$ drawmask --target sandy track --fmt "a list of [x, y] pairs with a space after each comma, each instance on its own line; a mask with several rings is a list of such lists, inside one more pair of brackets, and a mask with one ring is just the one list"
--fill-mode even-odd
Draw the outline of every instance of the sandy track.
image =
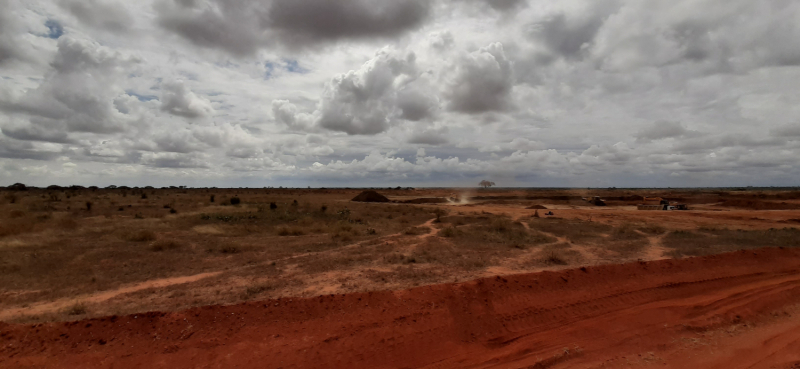
[[[0, 324], [0, 367], [129, 368], [357, 368], [507, 368], [626, 367], [632, 364], [650, 364], [662, 367], [789, 367], [800, 361], [800, 314], [790, 314], [800, 302], [800, 250], [763, 249], [691, 259], [595, 266], [581, 269], [490, 278], [464, 283], [429, 286], [406, 290], [263, 301], [230, 306], [201, 307], [175, 313], [152, 313], [32, 326]], [[719, 330], [727, 335], [708, 335]]]
[[118, 296], [152, 288], [163, 288], [169, 286], [194, 282], [221, 274], [221, 272], [210, 272], [187, 276], [158, 279], [135, 284], [128, 285], [117, 289], [85, 295], [43, 303], [34, 304], [28, 307], [4, 310], [0, 310], [0, 321], [7, 320], [20, 315], [31, 315], [55, 312], [59, 310], [65, 309], [79, 302], [84, 303], [95, 304], [104, 302]]

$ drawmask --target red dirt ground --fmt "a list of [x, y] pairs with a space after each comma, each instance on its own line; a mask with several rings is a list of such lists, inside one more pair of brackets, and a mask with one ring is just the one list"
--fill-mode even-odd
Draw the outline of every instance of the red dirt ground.
[[483, 279], [465, 283], [428, 286], [407, 290], [272, 300], [229, 306], [207, 306], [174, 313], [153, 313], [31, 326], [0, 323], [0, 368], [13, 368], [469, 368], [576, 368], [650, 366], [673, 368], [800, 368], [800, 249], [761, 249], [690, 259], [653, 261]]

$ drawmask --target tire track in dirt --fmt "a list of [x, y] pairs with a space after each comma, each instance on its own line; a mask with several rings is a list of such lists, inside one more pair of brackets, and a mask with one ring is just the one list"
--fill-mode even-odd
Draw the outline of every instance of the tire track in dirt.
[[663, 239], [670, 233], [668, 232], [658, 235], [652, 236], [640, 231], [636, 230], [634, 231], [648, 238], [648, 248], [642, 255], [642, 260], [659, 260], [668, 258], [669, 257], [663, 256], [671, 250], [667, 248], [663, 245]]
[[[559, 243], [569, 245], [571, 249], [576, 251], [580, 254], [584, 264], [590, 265], [594, 264], [595, 265], [601, 263], [604, 259], [591, 251], [588, 245], [577, 244], [568, 239], [569, 238], [559, 236], [553, 233], [547, 232], [537, 229], [535, 231], [555, 239], [555, 242], [539, 245], [543, 247], [545, 246], [559, 244]], [[532, 231], [529, 224], [521, 219], [525, 216], [521, 216], [514, 219], [517, 221], [528, 231]]]
[[[580, 269], [487, 278], [465, 283], [437, 285], [404, 290], [261, 301], [229, 306], [201, 307], [175, 313], [151, 313], [89, 320], [78, 323], [56, 323], [32, 326], [0, 324], [0, 367], [25, 367], [104, 368], [154, 367], [175, 369], [192, 367], [289, 368], [455, 368], [596, 367], [624, 358], [614, 366], [628, 365], [624, 360], [649, 351], [679, 367], [713, 367], [729, 361], [729, 357], [686, 355], [681, 338], [745, 321], [758, 321], [766, 314], [800, 304], [800, 250], [763, 249], [697, 258], [587, 267]], [[757, 335], [736, 338], [756, 337], [751, 346], [767, 345], [769, 350], [749, 353], [748, 362], [782, 363], [793, 358], [800, 330], [770, 330], [766, 328]], [[800, 328], [800, 315], [775, 322]], [[692, 360], [701, 360], [705, 365], [694, 365]]]
[[31, 306], [22, 308], [14, 308], [0, 311], [0, 321], [7, 320], [22, 315], [36, 315], [57, 312], [68, 308], [76, 303], [95, 304], [101, 303], [119, 296], [153, 288], [162, 288], [170, 286], [189, 283], [216, 276], [221, 274], [221, 272], [209, 272], [189, 276], [175, 277], [151, 280], [140, 283], [125, 286], [112, 290], [103, 291], [71, 298], [59, 299], [51, 302], [32, 304]]

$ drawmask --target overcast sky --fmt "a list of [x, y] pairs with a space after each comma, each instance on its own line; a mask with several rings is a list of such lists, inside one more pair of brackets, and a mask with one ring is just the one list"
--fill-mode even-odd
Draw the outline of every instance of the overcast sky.
[[572, 187], [798, 185], [800, 149], [800, 2], [793, 0], [628, 0], [446, 0], [48, 0], [0, 0], [0, 186], [20, 182], [28, 184], [242, 186], [475, 186], [483, 178], [504, 186], [557, 186]]

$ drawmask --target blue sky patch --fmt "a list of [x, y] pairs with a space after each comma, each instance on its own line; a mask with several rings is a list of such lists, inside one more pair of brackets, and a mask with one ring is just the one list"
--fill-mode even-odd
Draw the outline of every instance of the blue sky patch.
[[63, 35], [64, 31], [62, 25], [56, 21], [52, 19], [48, 19], [45, 23], [45, 25], [48, 29], [47, 37], [53, 39], [57, 39]]
[[286, 59], [284, 61], [285, 63], [285, 67], [288, 72], [293, 73], [304, 74], [309, 72], [309, 70], [300, 66], [297, 60], [290, 59]]
[[144, 95], [138, 94], [135, 92], [131, 90], [125, 90], [126, 94], [136, 97], [139, 101], [144, 102], [155, 100], [158, 100], [158, 97], [153, 95]]

